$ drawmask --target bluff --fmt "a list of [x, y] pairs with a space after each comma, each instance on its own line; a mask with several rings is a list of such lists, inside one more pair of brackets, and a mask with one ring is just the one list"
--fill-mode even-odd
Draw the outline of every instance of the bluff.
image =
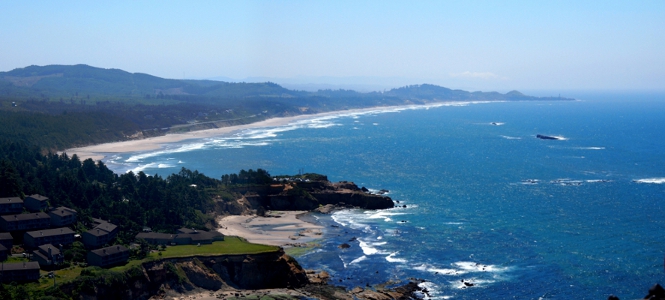
[[60, 286], [61, 291], [75, 299], [148, 299], [153, 296], [170, 292], [181, 293], [201, 289], [209, 290], [232, 289], [298, 288], [307, 285], [309, 281], [305, 272], [296, 261], [287, 255], [281, 249], [274, 252], [244, 255], [201, 256], [165, 259], [148, 262], [131, 268], [124, 272], [116, 272], [93, 268], [84, 270], [78, 279]]
[[325, 205], [331, 205], [347, 207], [355, 207], [367, 209], [384, 209], [394, 207], [394, 203], [390, 197], [369, 193], [367, 189], [361, 188], [352, 182], [345, 181], [334, 183], [326, 179], [314, 180], [307, 180], [286, 178], [269, 184], [233, 187], [233, 192], [243, 196], [235, 201], [217, 201], [217, 212], [227, 212], [233, 214], [249, 214], [266, 210], [313, 210]]

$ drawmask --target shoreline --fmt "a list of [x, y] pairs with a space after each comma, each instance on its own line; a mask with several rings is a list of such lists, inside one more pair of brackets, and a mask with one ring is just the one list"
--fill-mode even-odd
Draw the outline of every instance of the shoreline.
[[349, 114], [358, 114], [367, 113], [375, 111], [383, 111], [413, 109], [427, 109], [431, 107], [475, 104], [479, 103], [500, 102], [503, 101], [443, 101], [424, 104], [416, 104], [392, 106], [381, 106], [333, 111], [314, 114], [307, 114], [285, 117], [276, 117], [253, 123], [210, 129], [197, 130], [184, 133], [178, 133], [140, 139], [106, 143], [74, 148], [70, 148], [59, 152], [60, 154], [65, 153], [71, 156], [75, 154], [82, 160], [90, 158], [96, 161], [102, 160], [110, 155], [121, 153], [126, 153], [156, 150], [162, 148], [168, 144], [181, 142], [192, 139], [197, 139], [214, 137], [228, 135], [242, 130], [285, 126], [297, 121]]
[[243, 238], [252, 243], [279, 246], [284, 248], [305, 246], [309, 243], [323, 238], [323, 226], [302, 220], [299, 216], [310, 212], [306, 211], [271, 211], [266, 213], [265, 217], [254, 215], [235, 215], [219, 217], [217, 221], [219, 228], [216, 230], [226, 236], [238, 236]]

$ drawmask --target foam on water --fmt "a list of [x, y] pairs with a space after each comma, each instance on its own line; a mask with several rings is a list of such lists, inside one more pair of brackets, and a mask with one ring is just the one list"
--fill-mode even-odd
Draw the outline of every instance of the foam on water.
[[632, 180], [637, 183], [658, 184], [662, 184], [665, 183], [665, 177], [662, 177], [658, 178], [650, 178], [638, 179]]
[[503, 135], [499, 135], [502, 137], [509, 140], [519, 140], [523, 138], [520, 137], [515, 137]]
[[367, 259], [367, 256], [363, 255], [363, 256], [357, 258], [350, 262], [349, 265], [357, 264], [358, 263], [363, 261]]
[[389, 262], [394, 263], [407, 263], [407, 260], [402, 258], [395, 258], [395, 256], [400, 252], [394, 252], [384, 258]]

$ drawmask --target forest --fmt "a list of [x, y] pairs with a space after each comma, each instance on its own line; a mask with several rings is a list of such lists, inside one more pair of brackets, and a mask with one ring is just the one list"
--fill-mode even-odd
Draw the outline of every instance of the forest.
[[493, 92], [468, 92], [427, 84], [407, 86], [384, 92], [362, 93], [350, 90], [322, 90], [311, 92], [289, 90], [273, 83], [235, 83], [206, 80], [186, 80], [166, 79], [142, 73], [131, 73], [116, 69], [105, 69], [82, 65], [65, 66], [61, 65], [31, 66], [0, 73], [0, 119], [4, 123], [0, 128], [0, 135], [14, 141], [20, 141], [41, 147], [43, 151], [57, 151], [80, 146], [148, 137], [170, 133], [230, 126], [255, 122], [270, 118], [367, 107], [430, 103], [440, 101], [496, 101], [571, 100], [564, 98], [543, 98], [528, 96], [515, 91], [504, 94]]

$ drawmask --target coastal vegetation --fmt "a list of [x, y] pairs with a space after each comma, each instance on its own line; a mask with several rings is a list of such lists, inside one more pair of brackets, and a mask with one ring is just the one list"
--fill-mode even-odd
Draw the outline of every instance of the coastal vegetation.
[[0, 131], [0, 136], [35, 145], [48, 150], [58, 150], [99, 143], [141, 138], [169, 133], [252, 123], [270, 118], [366, 107], [431, 103], [439, 101], [480, 101], [549, 100], [566, 98], [543, 98], [528, 96], [515, 91], [504, 94], [493, 92], [468, 92], [427, 84], [406, 86], [383, 92], [362, 93], [350, 90], [322, 90], [311, 92], [289, 90], [273, 83], [234, 83], [206, 80], [186, 80], [166, 79], [140, 73], [131, 73], [116, 69], [105, 69], [82, 65], [50, 65], [46, 66], [31, 66], [0, 73], [0, 117], [3, 121]]

